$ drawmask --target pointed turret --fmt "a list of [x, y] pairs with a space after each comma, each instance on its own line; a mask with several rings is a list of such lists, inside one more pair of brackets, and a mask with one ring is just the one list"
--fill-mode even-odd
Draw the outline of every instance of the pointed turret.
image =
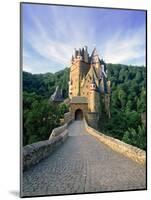
[[94, 48], [94, 50], [92, 52], [91, 59], [91, 63], [94, 64], [99, 62], [99, 58], [96, 48]]
[[83, 59], [84, 57], [84, 62], [88, 63], [89, 61], [89, 56], [88, 52], [87, 48], [88, 50], [87, 46], [84, 46], [84, 52]]
[[82, 48], [81, 52], [81, 56], [83, 57], [84, 60], [84, 48]]
[[101, 68], [100, 75], [100, 79], [104, 76], [106, 78], [107, 78], [107, 74], [106, 65], [103, 59], [100, 60]]
[[74, 56], [72, 54], [71, 63], [75, 62], [74, 61]]
[[63, 96], [62, 89], [59, 88], [59, 86], [57, 86], [54, 93], [52, 94], [49, 100], [55, 102], [62, 102], [64, 100]]

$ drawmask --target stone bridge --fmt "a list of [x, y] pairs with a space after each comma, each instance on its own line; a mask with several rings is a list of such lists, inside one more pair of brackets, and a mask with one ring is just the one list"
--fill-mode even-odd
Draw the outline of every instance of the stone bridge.
[[96, 138], [88, 133], [86, 129], [83, 121], [75, 121], [68, 126], [69, 134], [67, 140], [61, 145], [49, 156], [40, 162], [36, 165], [31, 167], [23, 173], [23, 178], [22, 195], [27, 196], [48, 195], [63, 194], [82, 193], [108, 191], [146, 189], [146, 167], [119, 153], [114, 151], [110, 148], [101, 142]]

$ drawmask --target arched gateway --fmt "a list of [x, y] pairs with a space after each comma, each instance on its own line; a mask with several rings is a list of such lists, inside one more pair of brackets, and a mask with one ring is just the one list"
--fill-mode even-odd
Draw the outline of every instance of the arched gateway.
[[83, 120], [83, 111], [81, 109], [77, 109], [75, 112], [75, 120]]
[[87, 98], [85, 97], [79, 96], [75, 96], [74, 98], [73, 96], [70, 102], [70, 105], [72, 117], [73, 120], [82, 120], [86, 115], [88, 111], [88, 105]]

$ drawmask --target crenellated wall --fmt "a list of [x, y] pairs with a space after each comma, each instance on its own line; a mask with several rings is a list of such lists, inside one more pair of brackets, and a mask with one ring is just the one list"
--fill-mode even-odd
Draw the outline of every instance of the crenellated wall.
[[140, 164], [143, 164], [143, 166], [146, 162], [146, 153], [145, 151], [140, 149], [136, 147], [125, 143], [119, 140], [103, 134], [99, 132], [93, 128], [88, 125], [86, 121], [87, 120], [84, 120], [86, 129], [88, 133], [95, 137], [101, 142], [108, 146], [115, 151], [122, 154], [127, 157], [131, 159]]

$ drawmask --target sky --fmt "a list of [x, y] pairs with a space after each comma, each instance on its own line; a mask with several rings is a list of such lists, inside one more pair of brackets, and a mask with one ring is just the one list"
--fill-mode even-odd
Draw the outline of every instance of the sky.
[[70, 66], [70, 60], [75, 48], [79, 49], [86, 45], [89, 53], [91, 55], [93, 49], [96, 48], [100, 57], [104, 59], [106, 63], [118, 63], [132, 65], [145, 65], [146, 39], [146, 19], [144, 11], [125, 10], [111, 9], [78, 7], [60, 6], [49, 5], [31, 4], [22, 4], [22, 36], [23, 58], [23, 70], [33, 73], [38, 73], [55, 72]]

